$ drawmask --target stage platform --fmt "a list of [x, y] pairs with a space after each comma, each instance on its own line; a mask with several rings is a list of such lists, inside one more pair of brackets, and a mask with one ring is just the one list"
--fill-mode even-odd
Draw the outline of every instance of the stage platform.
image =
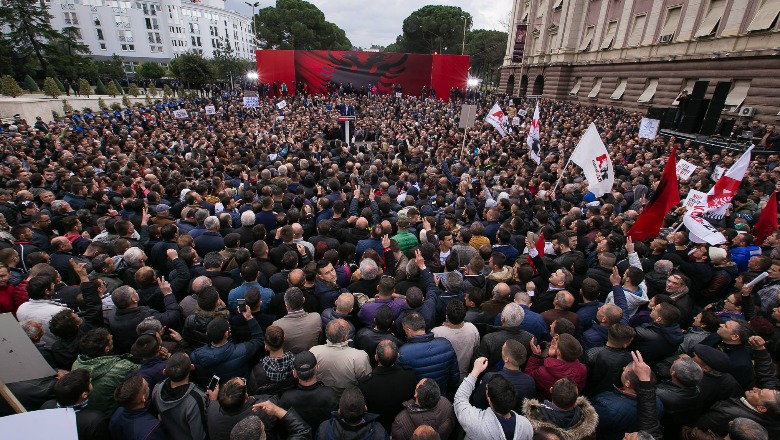
[[[720, 137], [706, 136], [697, 134], [685, 133], [667, 129], [663, 129], [659, 131], [659, 135], [663, 137], [667, 140], [672, 136], [683, 141], [690, 140], [694, 146], [705, 146], [710, 152], [718, 152], [724, 149], [736, 151], [745, 151], [753, 144], [748, 140], [743, 138], [737, 141]], [[777, 154], [777, 151], [771, 151], [755, 148], [753, 151], [754, 154]]]

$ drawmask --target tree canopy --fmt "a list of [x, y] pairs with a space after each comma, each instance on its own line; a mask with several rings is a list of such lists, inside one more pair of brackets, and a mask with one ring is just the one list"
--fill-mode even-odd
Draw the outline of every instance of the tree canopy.
[[301, 0], [277, 0], [276, 5], [260, 9], [255, 17], [255, 28], [257, 32], [259, 47], [269, 49], [324, 50], [348, 50], [353, 46], [343, 30], [336, 25], [325, 20], [324, 14], [314, 4]]
[[140, 64], [136, 69], [136, 75], [142, 79], [147, 79], [156, 80], [161, 78], [166, 74], [165, 70], [159, 63], [151, 61], [147, 61]]
[[176, 78], [188, 84], [195, 85], [203, 85], [213, 80], [214, 76], [213, 68], [212, 64], [199, 53], [190, 51], [182, 54], [171, 60], [169, 65], [171, 71]]
[[398, 36], [395, 43], [387, 47], [386, 51], [422, 53], [460, 54], [462, 49], [465, 16], [466, 31], [470, 30], [472, 23], [472, 16], [458, 7], [449, 6], [427, 5], [413, 12], [403, 21], [402, 34]]
[[470, 55], [471, 74], [480, 78], [487, 82], [497, 80], [498, 76], [498, 69], [502, 64], [507, 44], [508, 34], [500, 31], [479, 29], [469, 32], [466, 39], [466, 54]]

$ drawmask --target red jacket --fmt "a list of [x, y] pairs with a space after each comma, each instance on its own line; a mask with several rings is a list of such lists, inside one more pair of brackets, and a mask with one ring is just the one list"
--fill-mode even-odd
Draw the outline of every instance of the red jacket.
[[28, 297], [26, 292], [26, 288], [19, 289], [10, 284], [4, 287], [0, 287], [0, 313], [13, 313], [15, 315], [18, 308], [21, 304], [28, 301]]
[[587, 375], [587, 368], [578, 359], [572, 362], [568, 362], [550, 357], [544, 358], [543, 363], [541, 358], [535, 356], [531, 356], [524, 371], [536, 381], [537, 396], [541, 399], [551, 399], [550, 389], [556, 381], [562, 378], [568, 378], [572, 380], [576, 383], [581, 394], [585, 388]]

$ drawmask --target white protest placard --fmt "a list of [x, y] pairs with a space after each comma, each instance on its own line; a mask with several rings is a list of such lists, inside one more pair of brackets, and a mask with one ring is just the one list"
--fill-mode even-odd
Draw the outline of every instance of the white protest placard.
[[517, 109], [517, 115], [521, 117], [525, 117], [527, 114], [527, 110], [523, 109], [519, 109], [518, 111]]
[[705, 204], [706, 202], [707, 194], [703, 192], [691, 189], [683, 203], [683, 206], [686, 208], [687, 212], [691, 212], [691, 211], [695, 206]]
[[58, 408], [52, 409], [25, 412], [0, 418], [0, 432], [4, 432], [4, 438], [13, 439], [47, 439], [70, 440], [78, 440], [78, 434], [76, 420], [76, 412], [71, 408]]
[[287, 103], [284, 99], [276, 104], [277, 108], [281, 110], [287, 107]]
[[206, 115], [214, 115], [215, 113], [215, 106], [211, 105], [208, 105], [204, 107]]
[[649, 139], [655, 139], [660, 125], [660, 120], [656, 119], [645, 118], [643, 117], [640, 123], [639, 132], [639, 137]]
[[285, 119], [284, 115], [280, 115], [276, 117], [277, 122], [279, 120], [283, 120]]
[[685, 180], [689, 179], [696, 170], [696, 165], [687, 161], [683, 159], [677, 161], [676, 173], [679, 178]]
[[245, 108], [255, 108], [259, 107], [259, 101], [257, 96], [244, 96], [243, 99], [243, 103]]
[[186, 110], [184, 109], [173, 110], [173, 114], [176, 119], [183, 119], [188, 117], [188, 114]]
[[400, 98], [402, 98], [402, 92], [396, 92], [395, 95], [395, 97]]
[[716, 166], [711, 175], [711, 179], [715, 182], [717, 182], [724, 173], [725, 173], [726, 169], [722, 167], [718, 166]]

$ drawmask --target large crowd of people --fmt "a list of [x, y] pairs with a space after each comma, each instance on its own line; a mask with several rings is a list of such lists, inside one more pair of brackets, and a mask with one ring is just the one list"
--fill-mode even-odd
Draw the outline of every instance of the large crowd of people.
[[[715, 224], [729, 241], [716, 247], [693, 242], [679, 223], [684, 207], [670, 211], [658, 236], [645, 242], [633, 241], [626, 234], [655, 193], [671, 149], [699, 168], [680, 184], [680, 195], [712, 188], [714, 167], [729, 168], [742, 151], [715, 151], [671, 138], [639, 139], [640, 113], [573, 102], [540, 100], [542, 163], [530, 161], [525, 140], [534, 102], [477, 94], [466, 95], [480, 110], [475, 127], [458, 128], [462, 100], [351, 94], [338, 89], [328, 96], [261, 97], [258, 108], [245, 108], [239, 91], [104, 112], [77, 111], [56, 122], [15, 120], [0, 131], [0, 312], [12, 314], [57, 375], [8, 384], [25, 409], [73, 408], [80, 439], [458, 439], [759, 439], [780, 438], [780, 384], [775, 364], [780, 358], [780, 235], [776, 232], [755, 245], [752, 230], [770, 194], [780, 189], [780, 161], [771, 141], [775, 127], [762, 127], [761, 143], [725, 217]], [[579, 168], [564, 165], [591, 121], [598, 127], [614, 164], [616, 182], [611, 192], [596, 198]], [[482, 119], [497, 100], [511, 121], [506, 138]], [[348, 144], [337, 116], [356, 115]], [[749, 283], [765, 271], [769, 276], [756, 284]]]

